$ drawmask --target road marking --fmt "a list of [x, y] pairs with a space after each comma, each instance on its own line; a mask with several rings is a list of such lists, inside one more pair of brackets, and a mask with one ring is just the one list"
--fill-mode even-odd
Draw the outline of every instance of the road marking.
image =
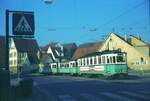
[[139, 94], [138, 94], [135, 92], [136, 93], [124, 91], [120, 93], [124, 94], [138, 98], [146, 99], [150, 100], [150, 97], [145, 95]]
[[[46, 89], [42, 87], [43, 88], [39, 87], [36, 87], [37, 90], [40, 94], [41, 97], [43, 95], [45, 99], [46, 97], [46, 100], [51, 101], [58, 101], [55, 97], [50, 94], [51, 93], [46, 90], [48, 89]], [[38, 96], [37, 95], [37, 97], [38, 97]]]
[[102, 95], [115, 99], [121, 101], [136, 101], [136, 100], [129, 98], [119, 95], [113, 93], [107, 92], [101, 92], [98, 94]]
[[71, 96], [67, 94], [63, 94], [65, 95], [58, 95], [59, 98], [64, 101], [78, 101], [76, 100]]
[[37, 83], [37, 82], [34, 81], [33, 84], [35, 86], [39, 85]]
[[85, 93], [81, 93], [80, 96], [82, 96], [87, 99], [91, 101], [103, 101], [105, 100], [92, 94]]
[[149, 94], [150, 94], [150, 92], [146, 91], [140, 91], [140, 93]]

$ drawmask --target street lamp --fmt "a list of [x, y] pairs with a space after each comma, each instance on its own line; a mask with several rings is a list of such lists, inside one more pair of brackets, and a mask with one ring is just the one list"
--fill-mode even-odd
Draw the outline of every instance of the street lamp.
[[45, 0], [43, 1], [47, 4], [50, 4], [54, 1], [52, 0]]

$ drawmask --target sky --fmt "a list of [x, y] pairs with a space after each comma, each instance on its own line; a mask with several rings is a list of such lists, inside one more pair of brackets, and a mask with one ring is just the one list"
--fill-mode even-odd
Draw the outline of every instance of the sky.
[[[37, 40], [40, 46], [46, 45], [47, 44], [51, 42], [70, 43], [74, 42], [78, 45], [83, 43], [90, 42], [100, 41], [104, 40], [109, 33], [114, 32], [119, 35], [123, 37], [126, 35], [124, 34], [131, 35], [140, 35], [140, 36], [145, 42], [150, 43], [150, 26], [149, 5], [148, 0], [53, 0], [53, 4], [48, 4], [44, 3], [44, 0], [1, 0], [0, 7], [0, 35], [5, 35], [5, 10], [7, 9], [11, 10], [24, 11], [32, 11], [34, 12], [35, 20], [35, 37]], [[10, 29], [10, 34], [12, 33]], [[11, 20], [10, 23], [12, 23]]]

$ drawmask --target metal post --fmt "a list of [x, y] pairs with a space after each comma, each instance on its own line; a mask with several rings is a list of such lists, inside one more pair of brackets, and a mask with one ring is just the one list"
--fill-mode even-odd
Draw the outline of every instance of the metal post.
[[5, 46], [6, 54], [2, 54], [6, 56], [5, 59], [6, 57], [5, 62], [5, 70], [1, 69], [0, 70], [0, 84], [1, 82], [0, 87], [0, 101], [10, 101], [11, 99], [11, 94], [10, 79], [9, 64], [9, 12], [10, 11], [6, 10], [6, 40], [5, 38], [6, 44]]
[[6, 10], [6, 63], [5, 61], [6, 65], [6, 70], [10, 71], [9, 70], [9, 10]]
[[149, 18], [148, 16], [149, 22], [149, 28], [150, 26], [150, 0], [148, 0], [148, 8]]

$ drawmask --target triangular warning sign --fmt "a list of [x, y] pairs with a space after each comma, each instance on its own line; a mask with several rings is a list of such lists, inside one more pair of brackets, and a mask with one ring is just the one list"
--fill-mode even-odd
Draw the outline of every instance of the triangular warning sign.
[[23, 15], [19, 22], [17, 26], [15, 27], [14, 31], [19, 32], [32, 32], [32, 30], [25, 17]]

